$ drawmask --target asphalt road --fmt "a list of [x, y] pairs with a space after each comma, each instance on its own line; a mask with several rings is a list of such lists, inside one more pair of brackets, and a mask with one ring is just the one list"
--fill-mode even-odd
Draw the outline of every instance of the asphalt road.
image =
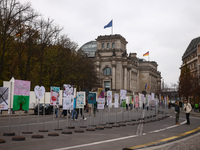
[[[45, 116], [39, 116], [39, 125], [38, 122], [38, 116], [31, 115], [18, 117], [20, 116], [11, 117], [10, 128], [9, 127], [9, 117], [0, 117], [0, 139], [4, 139], [6, 142], [0, 144], [0, 149], [18, 150], [19, 149], [38, 149], [36, 150], [45, 149], [51, 149], [62, 150], [66, 149], [83, 150], [99, 150], [106, 149], [121, 150], [124, 148], [128, 148], [165, 139], [182, 134], [195, 129], [199, 127], [200, 118], [195, 116], [190, 115], [191, 124], [186, 126], [185, 121], [185, 114], [181, 113], [180, 117], [180, 121], [181, 125], [175, 125], [175, 115], [173, 109], [169, 110], [161, 110], [170, 113], [168, 114], [164, 113], [160, 113], [155, 115], [155, 111], [149, 111], [143, 110], [135, 111], [129, 111], [118, 109], [112, 109], [109, 111], [107, 107], [105, 110], [98, 111], [95, 117], [93, 116], [89, 117], [87, 113], [83, 113], [87, 119], [86, 121], [82, 120], [80, 116], [78, 121], [71, 120], [63, 117], [55, 118], [51, 115]], [[26, 139], [23, 141], [13, 141], [12, 138], [20, 136]], [[16, 136], [4, 136], [3, 137], [4, 133], [14, 132]], [[32, 138], [33, 135], [43, 135], [43, 138]], [[63, 131], [71, 131], [73, 134], [62, 134]], [[34, 132], [31, 134], [21, 134], [25, 131], [29, 131]], [[119, 127], [112, 127], [112, 123], [117, 124], [122, 126]], [[50, 133], [56, 133], [60, 136], [49, 136]], [[37, 132], [42, 129], [48, 130], [48, 132]], [[86, 131], [89, 129], [96, 129], [95, 131]], [[75, 129], [68, 129], [68, 127], [75, 127]], [[86, 126], [86, 128], [80, 128], [80, 126]], [[96, 127], [104, 127], [103, 130], [99, 130], [103, 128]], [[52, 130], [54, 129], [63, 129], [61, 130]], [[169, 146], [170, 143], [166, 142]], [[170, 116], [166, 118], [165, 116]], [[165, 148], [168, 146], [166, 144]], [[148, 123], [148, 121], [152, 121]], [[159, 121], [157, 120], [162, 119]]]

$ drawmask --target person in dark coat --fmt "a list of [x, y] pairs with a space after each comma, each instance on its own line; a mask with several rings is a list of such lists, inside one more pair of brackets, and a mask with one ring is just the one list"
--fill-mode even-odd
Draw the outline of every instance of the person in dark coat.
[[180, 125], [179, 120], [180, 109], [179, 105], [179, 101], [176, 101], [175, 106], [175, 113], [176, 117], [175, 122], [176, 120], [176, 125]]

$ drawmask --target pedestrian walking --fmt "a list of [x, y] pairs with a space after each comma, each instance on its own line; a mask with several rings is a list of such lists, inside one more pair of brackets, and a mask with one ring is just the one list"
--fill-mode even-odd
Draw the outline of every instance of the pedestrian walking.
[[77, 119], [75, 118], [77, 113], [77, 112], [74, 108], [72, 111], [71, 109], [71, 120]]
[[186, 115], [187, 123], [185, 123], [189, 125], [190, 123], [190, 119], [189, 118], [191, 110], [192, 112], [192, 107], [190, 103], [186, 100], [185, 99], [184, 109], [186, 113]]
[[94, 105], [93, 112], [95, 118], [96, 115], [97, 110], [98, 111], [97, 107], [97, 103], [98, 102], [94, 103]]
[[175, 106], [175, 110], [176, 120], [175, 118], [176, 123], [174, 124], [179, 125], [180, 125], [179, 121], [179, 117], [180, 111], [179, 101], [176, 101]]
[[67, 116], [67, 110], [63, 110], [60, 116], [60, 117], [64, 117]]
[[77, 111], [76, 115], [75, 120], [78, 121], [79, 109], [80, 111], [81, 116], [83, 119], [84, 120], [88, 119], [86, 117], [85, 119], [82, 108], [78, 109], [76, 109], [76, 113]]

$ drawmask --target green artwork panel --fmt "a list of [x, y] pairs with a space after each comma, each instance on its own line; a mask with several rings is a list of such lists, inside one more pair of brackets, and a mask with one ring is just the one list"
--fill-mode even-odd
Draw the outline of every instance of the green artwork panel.
[[14, 95], [13, 108], [13, 110], [16, 110], [14, 111], [22, 109], [23, 110], [29, 110], [29, 96]]
[[125, 109], [126, 105], [126, 100], [123, 100], [122, 103], [122, 107], [124, 107]]

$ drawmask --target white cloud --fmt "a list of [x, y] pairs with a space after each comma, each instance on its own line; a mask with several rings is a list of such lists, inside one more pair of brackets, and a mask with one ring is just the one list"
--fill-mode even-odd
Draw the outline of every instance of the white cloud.
[[[192, 39], [198, 37], [200, 34], [200, 22], [199, 18], [200, 12], [199, 8], [200, 4], [200, 0], [124, 0], [72, 0], [74, 1], [66, 0], [18, 0], [23, 3], [30, 1], [34, 9], [41, 13], [46, 18], [48, 17], [55, 20], [55, 21], [60, 27], [64, 27], [64, 31], [73, 41], [78, 43], [81, 46], [88, 41], [95, 40], [100, 35], [107, 35], [111, 33], [111, 28], [103, 29], [103, 28], [112, 18], [114, 22], [114, 34], [121, 34], [128, 42], [127, 48], [128, 52], [136, 52], [138, 57], [143, 58], [143, 54], [149, 51], [150, 53], [150, 60], [158, 62], [158, 68], [162, 76], [167, 84], [171, 85], [171, 83], [177, 83], [180, 73], [179, 66], [180, 68], [182, 62], [181, 58], [188, 45]], [[148, 60], [145, 56], [144, 58]]]

